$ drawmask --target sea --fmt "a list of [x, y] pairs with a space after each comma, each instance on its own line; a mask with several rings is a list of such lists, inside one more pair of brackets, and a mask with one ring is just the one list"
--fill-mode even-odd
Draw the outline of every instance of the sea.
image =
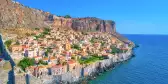
[[123, 35], [126, 37], [130, 40], [139, 45], [139, 47], [134, 50], [135, 56], [136, 57], [134, 57], [128, 61], [122, 63], [117, 66], [112, 70], [107, 72], [103, 72], [105, 73], [97, 77], [96, 78], [96, 79], [89, 81], [89, 84], [168, 84], [168, 35]]

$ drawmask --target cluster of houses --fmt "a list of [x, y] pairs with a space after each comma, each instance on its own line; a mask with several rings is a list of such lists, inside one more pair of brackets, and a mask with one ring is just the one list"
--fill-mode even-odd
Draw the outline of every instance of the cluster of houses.
[[[35, 36], [31, 36], [26, 38], [20, 39], [19, 39], [15, 42], [12, 43], [10, 52], [13, 59], [18, 60], [20, 60], [26, 57], [30, 58], [34, 58], [37, 63], [41, 60], [46, 63], [48, 64], [46, 65], [39, 65], [31, 66], [26, 68], [26, 72], [35, 76], [38, 77], [41, 75], [60, 75], [73, 70], [78, 67], [82, 67], [82, 65], [77, 61], [82, 57], [87, 57], [91, 54], [97, 54], [100, 56], [112, 56], [112, 54], [110, 54], [111, 49], [111, 45], [114, 45], [119, 48], [128, 50], [129, 48], [128, 44], [126, 44], [122, 42], [108, 33], [92, 32], [84, 34], [81, 32], [77, 32], [69, 29], [65, 30], [57, 28], [53, 28], [50, 32], [43, 37], [37, 39]], [[34, 31], [35, 35], [40, 35], [43, 31], [41, 28], [40, 30], [36, 30]]]

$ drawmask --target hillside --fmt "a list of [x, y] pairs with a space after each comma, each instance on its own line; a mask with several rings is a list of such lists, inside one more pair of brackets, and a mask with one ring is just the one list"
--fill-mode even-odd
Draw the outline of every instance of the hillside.
[[120, 34], [116, 32], [115, 22], [111, 20], [102, 20], [98, 18], [93, 17], [77, 18], [66, 18], [62, 17], [52, 14], [49, 12], [47, 12], [37, 9], [30, 8], [23, 5], [17, 2], [10, 0], [1, 0], [0, 3], [0, 33], [4, 34], [2, 35], [9, 34], [16, 34], [24, 37], [28, 34], [32, 34], [32, 29], [37, 28], [53, 27], [54, 28], [69, 28], [74, 30], [77, 31], [98, 32], [109, 32], [116, 36], [116, 37], [122, 39], [120, 40], [129, 41], [125, 38], [123, 38]]

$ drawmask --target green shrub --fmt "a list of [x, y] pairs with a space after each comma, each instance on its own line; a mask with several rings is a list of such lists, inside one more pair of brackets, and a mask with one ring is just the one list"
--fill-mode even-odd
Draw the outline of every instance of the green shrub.
[[50, 33], [46, 31], [45, 31], [41, 34], [48, 35]]
[[48, 28], [44, 28], [44, 32], [49, 32], [52, 31]]

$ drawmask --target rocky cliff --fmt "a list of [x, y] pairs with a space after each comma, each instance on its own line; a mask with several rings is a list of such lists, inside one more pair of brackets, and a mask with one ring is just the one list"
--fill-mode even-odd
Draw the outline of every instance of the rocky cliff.
[[0, 28], [26, 28], [47, 27], [51, 26], [54, 27], [58, 27], [65, 28], [63, 27], [71, 28], [78, 31], [93, 31], [110, 32], [114, 32], [116, 31], [115, 26], [115, 22], [107, 20], [103, 20], [96, 18], [89, 17], [83, 18], [69, 18], [59, 17], [55, 15], [48, 13], [50, 12], [45, 12], [41, 10], [29, 8], [30, 7], [26, 7], [21, 4], [20, 3], [9, 0], [1, 0], [0, 3]]

